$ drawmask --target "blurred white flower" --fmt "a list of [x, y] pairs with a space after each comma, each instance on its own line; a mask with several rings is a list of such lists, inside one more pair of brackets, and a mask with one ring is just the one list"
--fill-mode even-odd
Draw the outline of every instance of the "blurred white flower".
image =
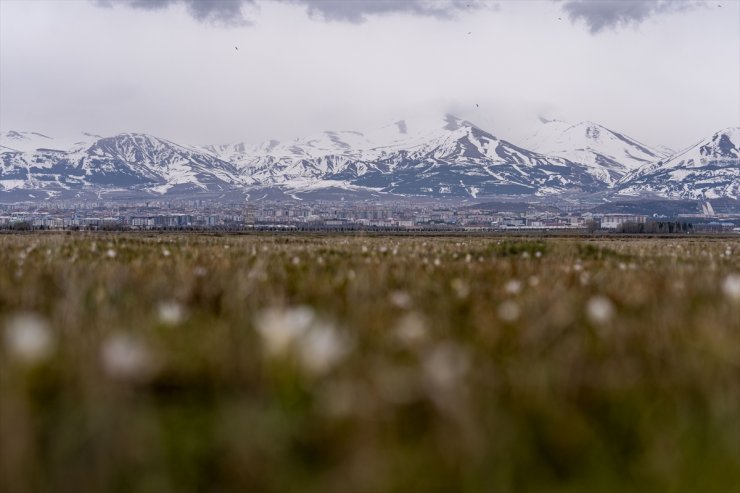
[[740, 274], [729, 274], [724, 280], [722, 286], [722, 290], [726, 297], [735, 302], [740, 302]]
[[184, 320], [186, 313], [184, 307], [176, 301], [166, 301], [159, 303], [157, 310], [160, 323], [167, 325], [172, 325], [172, 326], [180, 324]]
[[5, 338], [5, 344], [11, 356], [27, 363], [36, 363], [47, 359], [53, 350], [54, 343], [49, 325], [45, 319], [34, 313], [20, 313], [10, 318], [6, 323]]
[[423, 363], [424, 374], [428, 382], [435, 387], [447, 390], [454, 388], [460, 380], [467, 372], [470, 366], [469, 358], [467, 354], [461, 347], [449, 342], [443, 342], [431, 349], [425, 356]]
[[207, 275], [207, 271], [206, 267], [198, 266], [194, 268], [193, 273], [196, 277], [203, 277]]
[[587, 316], [592, 323], [599, 324], [608, 322], [615, 315], [615, 309], [613, 304], [609, 298], [600, 295], [596, 295], [589, 300], [586, 306], [586, 312]]
[[419, 314], [415, 312], [411, 312], [406, 314], [399, 319], [393, 330], [396, 339], [400, 342], [412, 348], [424, 341], [427, 337], [427, 330], [424, 318]]
[[395, 306], [402, 309], [406, 309], [410, 307], [412, 302], [411, 296], [405, 291], [397, 290], [390, 293], [389, 298], [390, 302]]
[[350, 340], [332, 324], [328, 323], [317, 316], [311, 308], [303, 306], [284, 309], [273, 308], [262, 311], [254, 320], [255, 327], [262, 339], [268, 355], [272, 357], [282, 357], [292, 354], [297, 356], [300, 364], [307, 372], [316, 376], [320, 375], [331, 369], [348, 353], [351, 348]]
[[502, 321], [509, 322], [514, 322], [519, 319], [520, 314], [520, 310], [519, 306], [515, 301], [507, 300], [500, 304], [497, 311], [498, 316]]
[[589, 272], [583, 271], [579, 277], [579, 281], [582, 286], [583, 286], [587, 285], [590, 281], [591, 277]]
[[521, 291], [522, 287], [522, 285], [521, 281], [514, 279], [507, 282], [504, 287], [505, 291], [509, 294], [513, 295], [517, 294]]
[[470, 291], [469, 285], [462, 279], [456, 278], [451, 281], [451, 286], [456, 296], [460, 299], [465, 299], [469, 295]]
[[293, 266], [294, 265], [299, 265], [300, 263], [300, 258], [296, 256], [295, 255], [292, 259]]
[[170, 250], [166, 249], [163, 249], [162, 251], [162, 255], [165, 257], [169, 257], [171, 254]]
[[335, 328], [327, 324], [314, 325], [305, 335], [299, 347], [300, 359], [303, 367], [309, 372], [315, 375], [323, 374], [332, 368], [344, 358], [349, 351], [350, 346], [348, 339]]
[[274, 356], [287, 352], [309, 329], [314, 319], [314, 313], [311, 308], [303, 306], [285, 309], [273, 308], [264, 310], [257, 315], [254, 321], [255, 327], [262, 339], [269, 355]]
[[116, 258], [117, 254], [115, 250], [111, 248], [107, 250], [106, 255], [107, 257], [112, 259], [115, 258]]
[[116, 333], [107, 337], [103, 342], [101, 349], [101, 357], [104, 371], [112, 378], [124, 380], [139, 380], [150, 375], [153, 368], [153, 362], [151, 354], [146, 346], [138, 339], [128, 334], [122, 333]]

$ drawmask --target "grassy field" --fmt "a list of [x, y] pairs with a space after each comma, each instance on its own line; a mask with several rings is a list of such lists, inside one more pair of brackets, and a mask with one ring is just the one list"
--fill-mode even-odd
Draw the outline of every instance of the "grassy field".
[[80, 234], [0, 235], [0, 489], [5, 492], [513, 492], [740, 492], [740, 238], [602, 239], [463, 237]]

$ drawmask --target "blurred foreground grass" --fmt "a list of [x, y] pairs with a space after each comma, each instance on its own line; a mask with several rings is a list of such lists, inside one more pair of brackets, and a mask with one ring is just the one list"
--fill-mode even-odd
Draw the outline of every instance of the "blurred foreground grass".
[[584, 492], [740, 492], [740, 239], [548, 239], [489, 237], [232, 236], [119, 234], [31, 234], [0, 236], [0, 483], [3, 492]]

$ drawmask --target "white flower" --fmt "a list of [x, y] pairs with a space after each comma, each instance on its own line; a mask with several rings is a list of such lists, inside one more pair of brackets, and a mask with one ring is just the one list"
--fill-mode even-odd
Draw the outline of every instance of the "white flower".
[[348, 342], [347, 338], [331, 325], [318, 325], [311, 328], [305, 335], [299, 348], [300, 359], [303, 367], [309, 372], [315, 375], [319, 375], [325, 373], [339, 363], [349, 351], [350, 344]]
[[394, 328], [394, 335], [399, 341], [409, 347], [413, 347], [427, 338], [427, 330], [424, 318], [416, 312], [410, 312], [401, 317]]
[[459, 278], [454, 278], [451, 283], [451, 286], [456, 295], [460, 299], [465, 299], [469, 295], [470, 291], [469, 285], [463, 280]]
[[505, 284], [504, 288], [507, 293], [513, 295], [517, 294], [521, 291], [522, 287], [522, 285], [521, 281], [517, 280], [510, 280]]
[[162, 255], [165, 257], [169, 257], [171, 254], [170, 250], [169, 250], [165, 248], [165, 249], [162, 250]]
[[5, 338], [5, 343], [11, 355], [19, 360], [28, 363], [36, 363], [44, 360], [49, 357], [53, 349], [53, 342], [51, 331], [48, 322], [38, 315], [31, 313], [22, 313], [14, 316], [6, 323]]
[[397, 290], [390, 293], [389, 298], [390, 302], [397, 307], [403, 309], [410, 308], [412, 300], [411, 297], [406, 291]]
[[106, 256], [111, 259], [115, 258], [117, 255], [117, 254], [115, 250], [111, 248], [112, 249], [108, 249], [106, 253]]
[[520, 309], [518, 304], [514, 301], [508, 300], [500, 304], [497, 311], [498, 316], [502, 321], [509, 322], [514, 322], [519, 319], [520, 313]]
[[735, 302], [740, 302], [740, 274], [729, 274], [724, 280], [722, 285], [722, 289], [726, 297]]
[[139, 380], [149, 375], [153, 368], [151, 355], [146, 346], [138, 339], [128, 334], [121, 333], [111, 335], [103, 341], [101, 349], [101, 357], [104, 371], [112, 378], [124, 380]]
[[300, 263], [300, 258], [296, 256], [295, 255], [292, 259], [293, 266], [294, 265], [299, 265]]
[[185, 309], [181, 304], [175, 301], [167, 301], [165, 302], [161, 302], [158, 306], [158, 316], [161, 323], [172, 326], [180, 324], [185, 319]]
[[430, 351], [428, 353], [424, 359], [423, 364], [424, 373], [426, 378], [433, 386], [444, 389], [452, 389], [467, 372], [470, 365], [469, 358], [466, 352], [458, 346], [448, 342], [444, 342], [439, 344]]
[[598, 295], [591, 298], [588, 302], [586, 308], [586, 312], [587, 316], [592, 323], [599, 324], [606, 323], [614, 316], [615, 310], [614, 305], [609, 298], [599, 295]]
[[303, 306], [285, 309], [268, 309], [261, 312], [254, 320], [255, 327], [262, 339], [269, 355], [274, 356], [287, 352], [309, 329], [314, 319], [314, 314], [311, 308]]
[[291, 354], [296, 355], [301, 366], [309, 373], [317, 376], [331, 369], [346, 355], [351, 346], [347, 337], [342, 334], [331, 324], [325, 322], [317, 317], [310, 307], [301, 306], [287, 309], [266, 309], [255, 318], [255, 326], [263, 341], [267, 354], [271, 357], [283, 357]]

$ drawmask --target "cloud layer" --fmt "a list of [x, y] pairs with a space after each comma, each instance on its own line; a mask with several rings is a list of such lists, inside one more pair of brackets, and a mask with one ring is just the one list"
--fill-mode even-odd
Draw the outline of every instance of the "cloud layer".
[[567, 0], [562, 7], [573, 22], [580, 21], [585, 22], [593, 34], [609, 29], [614, 29], [634, 24], [638, 24], [655, 15], [686, 10], [697, 7], [701, 2], [686, 0]]
[[[449, 17], [458, 11], [471, 8], [479, 8], [487, 4], [492, 6], [492, 2], [483, 2], [479, 0], [272, 0], [306, 7], [310, 16], [331, 21], [362, 22], [370, 15], [379, 15], [395, 13], [406, 13], [416, 15], [439, 17]], [[229, 25], [240, 25], [249, 24], [250, 20], [245, 16], [243, 7], [254, 7], [259, 4], [257, 0], [117, 0], [96, 0], [98, 5], [110, 7], [115, 4], [124, 4], [133, 8], [147, 10], [156, 10], [179, 4], [185, 5], [189, 13], [197, 20]]]

